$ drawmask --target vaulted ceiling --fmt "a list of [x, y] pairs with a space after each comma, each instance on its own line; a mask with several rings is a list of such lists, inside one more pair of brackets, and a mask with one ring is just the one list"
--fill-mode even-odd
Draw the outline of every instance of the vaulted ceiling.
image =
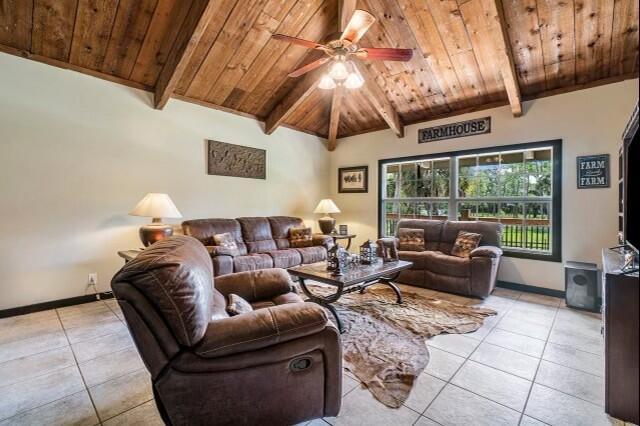
[[[333, 149], [337, 138], [390, 127], [400, 136], [407, 124], [509, 103], [516, 117], [520, 112], [520, 101], [639, 76], [638, 0], [216, 0], [0, 0], [0, 51], [67, 68], [154, 92], [156, 107], [161, 108], [173, 97], [264, 120], [266, 133], [282, 125], [329, 138]], [[339, 30], [339, 17], [356, 8], [368, 11], [378, 19], [359, 44], [363, 46], [412, 48], [414, 53], [410, 62], [369, 61], [360, 69], [367, 83], [359, 90], [328, 91], [317, 88], [318, 71], [298, 78], [286, 77], [289, 72], [315, 59], [322, 53], [270, 38], [275, 32], [321, 42]]]

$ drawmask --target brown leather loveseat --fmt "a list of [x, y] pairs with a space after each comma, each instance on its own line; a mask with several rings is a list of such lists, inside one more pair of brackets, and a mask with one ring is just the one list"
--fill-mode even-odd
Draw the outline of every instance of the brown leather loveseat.
[[[186, 236], [175, 236], [152, 245], [120, 270], [112, 279], [112, 287], [135, 343], [151, 376], [156, 403], [165, 423], [176, 425], [278, 425], [293, 424], [318, 417], [338, 415], [341, 403], [342, 358], [339, 333], [327, 319], [325, 311], [318, 305], [303, 302], [292, 290], [292, 284], [286, 271], [279, 269], [252, 271], [224, 276], [214, 280], [208, 252], [196, 239]], [[250, 302], [255, 310], [230, 317], [226, 311], [226, 296], [231, 292]]]
[[[451, 221], [416, 219], [403, 219], [398, 222], [396, 233], [396, 238], [400, 229], [424, 229], [425, 251], [398, 251], [399, 259], [413, 262], [412, 268], [402, 272], [396, 281], [421, 287], [485, 298], [494, 290], [500, 261], [502, 255], [501, 244], [502, 224], [490, 222]], [[479, 246], [471, 252], [468, 258], [463, 258], [451, 255], [452, 248], [460, 231], [470, 232], [482, 235]]]
[[[184, 221], [182, 225], [184, 234], [194, 237], [208, 247], [213, 263], [214, 275], [219, 276], [237, 272], [273, 268], [287, 268], [304, 264], [319, 262], [326, 260], [327, 250], [332, 246], [332, 238], [322, 235], [313, 235], [312, 247], [291, 248], [289, 238], [289, 229], [306, 227], [300, 218], [284, 216], [274, 216], [272, 217], [243, 217], [235, 219], [216, 218], [212, 219], [200, 219]], [[215, 249], [214, 234], [230, 233], [234, 238], [239, 251], [239, 256], [231, 256], [224, 254], [218, 254]]]

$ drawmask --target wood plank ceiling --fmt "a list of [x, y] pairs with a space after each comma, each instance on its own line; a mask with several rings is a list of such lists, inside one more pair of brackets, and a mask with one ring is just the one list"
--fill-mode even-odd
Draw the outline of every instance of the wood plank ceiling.
[[[161, 108], [170, 96], [266, 121], [268, 133], [280, 124], [324, 137], [329, 135], [333, 93], [314, 87], [304, 78], [287, 78], [288, 73], [322, 54], [270, 38], [275, 32], [321, 42], [337, 32], [340, 7], [354, 7], [336, 0], [0, 0], [0, 51], [21, 56], [155, 92], [156, 106]], [[339, 111], [333, 110], [338, 138], [389, 127], [401, 135], [402, 125], [509, 103], [517, 116], [520, 97], [524, 100], [639, 76], [638, 0], [357, 0], [356, 7], [370, 12], [378, 19], [362, 40], [360, 46], [413, 48], [414, 54], [410, 62], [371, 62], [358, 65], [367, 82], [362, 89], [344, 90]]]

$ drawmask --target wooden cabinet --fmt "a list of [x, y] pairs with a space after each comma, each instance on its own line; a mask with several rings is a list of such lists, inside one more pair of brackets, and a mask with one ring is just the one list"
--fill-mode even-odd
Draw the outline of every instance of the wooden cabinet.
[[639, 424], [639, 347], [640, 343], [639, 338], [640, 323], [639, 316], [640, 283], [638, 273], [622, 274], [620, 268], [624, 260], [622, 255], [612, 250], [606, 249], [603, 254], [603, 313], [605, 348], [605, 411], [610, 415], [619, 419]]

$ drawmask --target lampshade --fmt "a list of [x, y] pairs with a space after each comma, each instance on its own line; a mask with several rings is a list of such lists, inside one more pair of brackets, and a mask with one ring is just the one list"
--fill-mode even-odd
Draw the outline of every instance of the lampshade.
[[341, 61], [335, 61], [329, 71], [329, 76], [334, 80], [340, 81], [345, 80], [348, 76], [348, 71], [346, 65]]
[[340, 213], [340, 210], [331, 199], [322, 199], [319, 203], [314, 211], [314, 213], [319, 214], [325, 214]]
[[318, 87], [325, 90], [329, 90], [333, 89], [337, 86], [336, 85], [334, 81], [330, 76], [326, 75], [324, 75], [321, 79]]
[[182, 216], [171, 199], [168, 194], [158, 193], [149, 193], [137, 204], [129, 214], [130, 215], [157, 218], [181, 218]]
[[364, 81], [357, 73], [353, 72], [351, 73], [350, 73], [345, 82], [345, 87], [349, 89], [355, 89], [359, 88], [363, 85]]

